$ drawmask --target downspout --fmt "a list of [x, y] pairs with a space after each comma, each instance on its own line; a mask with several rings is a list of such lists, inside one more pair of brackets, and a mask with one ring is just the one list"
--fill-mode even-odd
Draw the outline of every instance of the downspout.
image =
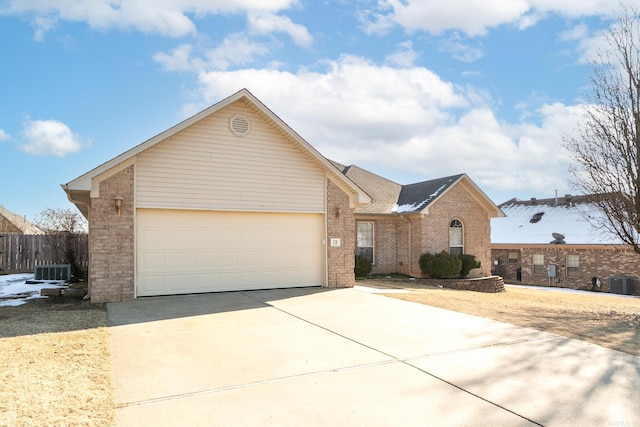
[[411, 276], [412, 258], [412, 224], [411, 220], [404, 218], [404, 216], [400, 215], [399, 217], [400, 219], [408, 224], [408, 275]]

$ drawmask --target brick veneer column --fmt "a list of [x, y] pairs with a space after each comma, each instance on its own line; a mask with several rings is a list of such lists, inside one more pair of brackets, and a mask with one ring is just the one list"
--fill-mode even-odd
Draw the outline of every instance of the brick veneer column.
[[[102, 181], [99, 185], [99, 198], [92, 199], [89, 219], [90, 227], [90, 294], [92, 303], [123, 301], [134, 299], [134, 167], [133, 165]], [[123, 197], [121, 216], [117, 216], [114, 199], [118, 196]]]
[[[326, 246], [327, 252], [327, 282], [326, 286], [331, 288], [342, 287], [353, 287], [355, 283], [354, 269], [355, 265], [355, 221], [352, 209], [350, 207], [348, 195], [342, 191], [339, 187], [329, 180], [327, 180], [327, 242]], [[339, 238], [341, 243], [340, 247], [333, 247], [329, 244], [332, 238]], [[335, 214], [339, 208], [339, 215]]]

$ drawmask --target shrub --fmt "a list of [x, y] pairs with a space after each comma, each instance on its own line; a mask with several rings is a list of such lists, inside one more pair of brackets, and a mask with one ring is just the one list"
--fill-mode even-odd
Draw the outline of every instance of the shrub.
[[445, 251], [436, 254], [426, 253], [421, 255], [419, 262], [422, 274], [436, 279], [456, 277], [460, 272], [462, 265], [462, 261], [456, 256]]
[[481, 262], [473, 255], [466, 254], [462, 254], [457, 256], [461, 260], [461, 265], [460, 276], [464, 278], [469, 274], [470, 270], [481, 267]]
[[355, 267], [354, 271], [356, 276], [361, 277], [359, 276], [364, 276], [370, 273], [372, 269], [372, 265], [368, 258], [358, 255], [356, 255], [355, 260]]

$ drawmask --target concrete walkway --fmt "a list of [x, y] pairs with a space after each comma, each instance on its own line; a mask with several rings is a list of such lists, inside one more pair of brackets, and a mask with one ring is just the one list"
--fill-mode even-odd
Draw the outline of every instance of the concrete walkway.
[[463, 426], [473, 425], [502, 426], [537, 425], [562, 426], [640, 426], [640, 357], [531, 329], [368, 293], [362, 289], [294, 289], [148, 298], [108, 305], [117, 426], [232, 426], [253, 425], [410, 426], [414, 425]]

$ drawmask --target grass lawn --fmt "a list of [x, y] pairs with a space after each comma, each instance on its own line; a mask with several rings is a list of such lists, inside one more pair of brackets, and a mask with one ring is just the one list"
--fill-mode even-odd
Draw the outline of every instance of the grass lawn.
[[91, 305], [86, 301], [64, 298], [57, 300], [34, 300], [18, 307], [0, 307], [0, 426], [111, 426], [114, 420], [106, 307]]
[[386, 296], [420, 303], [545, 331], [590, 342], [605, 347], [640, 356], [640, 298], [631, 298], [615, 297], [610, 294], [592, 293], [582, 294], [509, 287], [506, 292], [495, 294], [447, 289], [425, 285], [417, 285], [410, 282], [374, 280], [372, 281], [358, 281], [357, 285], [407, 289], [410, 293], [390, 293]]

